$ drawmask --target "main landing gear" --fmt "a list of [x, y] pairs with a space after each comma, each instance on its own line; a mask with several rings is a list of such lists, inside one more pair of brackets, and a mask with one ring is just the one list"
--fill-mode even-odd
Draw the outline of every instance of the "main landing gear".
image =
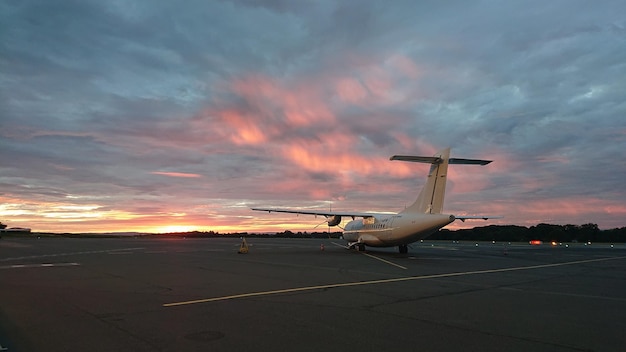
[[402, 254], [407, 254], [408, 252], [408, 245], [399, 245], [398, 247], [399, 249], [399, 253]]
[[365, 250], [365, 245], [364, 243], [354, 242], [349, 244], [347, 248], [347, 249], [351, 249], [355, 248], [356, 250], [360, 252], [364, 252]]

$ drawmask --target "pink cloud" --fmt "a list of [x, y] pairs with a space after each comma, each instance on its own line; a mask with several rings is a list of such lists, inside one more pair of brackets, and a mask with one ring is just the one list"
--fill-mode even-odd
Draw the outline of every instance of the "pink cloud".
[[340, 98], [344, 101], [367, 106], [401, 104], [410, 97], [414, 98], [421, 95], [417, 90], [419, 86], [418, 81], [422, 70], [410, 57], [397, 53], [392, 53], [386, 56], [368, 60], [365, 58], [352, 56], [348, 58], [352, 63], [351, 77], [343, 77], [339, 79], [332, 77], [326, 77], [327, 80], [334, 81]]
[[296, 83], [284, 83], [259, 75], [252, 75], [234, 80], [230, 85], [232, 91], [247, 102], [256, 111], [255, 118], [260, 118], [261, 122], [286, 123], [291, 127], [297, 127], [308, 126], [314, 123], [326, 123], [335, 121], [334, 115], [327, 106], [324, 95], [319, 85], [313, 84], [306, 79]]
[[356, 104], [361, 102], [369, 96], [368, 92], [362, 84], [357, 80], [353, 78], [348, 77], [344, 77], [337, 80], [336, 85], [336, 90], [338, 95], [341, 100], [349, 103]]
[[259, 75], [244, 76], [226, 84], [224, 89], [237, 97], [237, 102], [222, 100], [207, 109], [201, 116], [217, 117], [216, 123], [206, 128], [214, 128], [217, 133], [238, 145], [257, 145], [282, 136], [291, 132], [296, 129], [317, 125], [333, 126], [336, 122], [334, 114], [326, 102], [326, 98], [319, 85], [313, 85], [306, 81], [290, 84], [281, 82]]
[[325, 101], [323, 94], [312, 87], [307, 87], [304, 81], [305, 85], [296, 87], [293, 91], [285, 91], [283, 100], [280, 104], [291, 127], [296, 127], [309, 126], [316, 123], [325, 124], [334, 124], [336, 120], [335, 116]]
[[372, 156], [364, 156], [358, 153], [352, 152], [350, 147], [354, 142], [354, 137], [340, 133], [336, 133], [329, 136], [325, 139], [329, 143], [312, 143], [309, 141], [297, 141], [283, 148], [283, 155], [285, 158], [303, 169], [315, 172], [323, 172], [334, 171], [335, 173], [343, 171], [363, 175], [381, 174], [386, 175], [391, 175], [397, 177], [405, 177], [412, 174], [411, 168], [404, 163], [393, 163], [388, 160], [388, 157]]
[[448, 170], [448, 179], [450, 183], [448, 186], [448, 192], [453, 192], [456, 194], [470, 193], [477, 192], [489, 188], [491, 185], [491, 180], [494, 174], [489, 164], [485, 166], [463, 165], [449, 165]]
[[[503, 200], [488, 202], [478, 202], [472, 203], [471, 209], [463, 209], [467, 212], [456, 214], [481, 215], [503, 215], [503, 219], [494, 219], [484, 223], [474, 221], [465, 223], [455, 222], [451, 228], [470, 228], [476, 226], [485, 226], [491, 224], [533, 226], [539, 223], [563, 224], [573, 224], [596, 223], [602, 228], [612, 228], [624, 226], [620, 218], [626, 215], [626, 206], [616, 201], [576, 196], [574, 197], [564, 197], [552, 199], [524, 200]], [[451, 204], [457, 208], [460, 204]]]
[[166, 176], [170, 177], [187, 178], [197, 178], [202, 177], [202, 175], [190, 173], [173, 172], [169, 172], [153, 171], [155, 172], [151, 172], [151, 174]]
[[[220, 86], [222, 91], [228, 94], [234, 94], [238, 99], [234, 101], [220, 100], [203, 115], [218, 117], [220, 122], [226, 123], [226, 128], [217, 127], [221, 135], [240, 145], [247, 144], [252, 145], [262, 143], [279, 136], [292, 129], [313, 126], [333, 126], [337, 124], [335, 109], [341, 108], [332, 104], [331, 94], [335, 94], [342, 103], [357, 104], [364, 107], [374, 107], [378, 104], [395, 104], [405, 99], [406, 92], [399, 88], [394, 80], [410, 78], [414, 79], [420, 74], [416, 64], [407, 57], [400, 55], [391, 55], [383, 68], [378, 63], [363, 61], [350, 74], [339, 77], [329, 75], [310, 77], [302, 77], [298, 80], [282, 81], [258, 74], [240, 77]], [[334, 87], [330, 91], [327, 87]]]
[[404, 55], [396, 54], [391, 56], [388, 60], [391, 67], [397, 71], [400, 75], [411, 79], [415, 79], [419, 78], [420, 69], [418, 67], [410, 58]]
[[626, 214], [626, 206], [619, 203], [601, 199], [577, 196], [575, 197], [565, 197], [557, 199], [547, 199], [528, 202], [523, 202], [517, 207], [525, 213], [537, 215], [548, 214], [557, 217], [579, 217], [582, 219], [590, 215], [599, 213]]
[[388, 72], [381, 68], [370, 68], [365, 72], [363, 74], [363, 81], [369, 92], [375, 97], [378, 102], [390, 103], [397, 100], [392, 97], [394, 84], [389, 76]]
[[218, 112], [218, 114], [224, 123], [229, 127], [227, 131], [223, 131], [223, 133], [229, 136], [232, 142], [239, 145], [243, 144], [254, 145], [262, 143], [268, 140], [268, 131], [264, 131], [253, 116], [249, 116], [244, 113], [231, 110], [226, 110]]

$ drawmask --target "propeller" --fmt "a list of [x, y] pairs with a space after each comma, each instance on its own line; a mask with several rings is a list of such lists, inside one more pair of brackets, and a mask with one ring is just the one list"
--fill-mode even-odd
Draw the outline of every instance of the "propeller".
[[[329, 230], [330, 232], [330, 227], [335, 226], [343, 230], [346, 230], [339, 224], [341, 223], [334, 223], [336, 222], [335, 217], [330, 217], [326, 216], [326, 220], [316, 225], [313, 229], [315, 229], [325, 223], [328, 225]], [[333, 225], [330, 224], [333, 223]]]
[[314, 226], [313, 229], [316, 229], [323, 224], [327, 223], [326, 224], [329, 222], [326, 220], [324, 220], [324, 221]]
[[[325, 223], [328, 225], [327, 232], [328, 232], [328, 236], [330, 239], [331, 226], [335, 226], [339, 227], [342, 231], [344, 228], [340, 225], [341, 221], [341, 216], [337, 216], [325, 215], [325, 220], [317, 225], [312, 229], [316, 229], [320, 226]], [[332, 202], [329, 201], [329, 212], [332, 212]]]

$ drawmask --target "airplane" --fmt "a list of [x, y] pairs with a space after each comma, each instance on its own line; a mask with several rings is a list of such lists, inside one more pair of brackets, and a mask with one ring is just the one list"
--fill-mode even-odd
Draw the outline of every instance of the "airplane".
[[327, 219], [328, 226], [339, 226], [343, 217], [353, 218], [343, 229], [343, 239], [347, 241], [349, 249], [355, 248], [359, 251], [365, 251], [365, 246], [376, 247], [391, 247], [398, 246], [399, 253], [408, 254], [408, 245], [412, 243], [427, 237], [456, 220], [500, 218], [495, 216], [458, 216], [442, 213], [447, 176], [448, 164], [487, 165], [493, 161], [489, 160], [450, 158], [450, 147], [438, 152], [433, 156], [393, 155], [390, 160], [425, 163], [431, 164], [425, 185], [412, 205], [395, 214], [370, 212], [358, 212], [326, 211], [272, 208], [251, 208], [251, 210], [284, 213], [301, 214], [323, 216]]

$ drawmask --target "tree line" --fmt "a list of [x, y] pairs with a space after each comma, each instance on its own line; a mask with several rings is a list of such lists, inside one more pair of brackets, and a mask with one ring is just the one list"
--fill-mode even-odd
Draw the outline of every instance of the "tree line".
[[604, 230], [599, 229], [598, 225], [591, 223], [580, 225], [558, 225], [541, 223], [535, 226], [528, 227], [512, 225], [492, 225], [467, 229], [463, 229], [453, 230], [443, 229], [429, 237], [429, 239], [438, 240], [457, 240], [490, 241], [527, 242], [533, 240], [539, 240], [545, 242], [593, 242], [620, 243], [626, 242], [626, 227]]
[[[580, 225], [557, 225], [541, 223], [537, 225], [529, 227], [513, 225], [493, 225], [456, 230], [442, 229], [428, 237], [429, 240], [451, 240], [486, 241], [527, 242], [533, 240], [539, 240], [545, 242], [589, 242], [626, 243], [626, 227], [604, 230], [599, 229], [598, 225], [591, 223]], [[246, 236], [280, 238], [338, 238], [343, 234], [339, 232], [322, 231], [318, 232], [294, 232], [288, 230], [277, 233], [263, 233], [259, 234], [245, 232], [222, 234], [213, 231], [203, 232], [196, 231], [190, 232], [162, 234], [165, 235], [183, 235], [187, 237], [242, 237]]]

